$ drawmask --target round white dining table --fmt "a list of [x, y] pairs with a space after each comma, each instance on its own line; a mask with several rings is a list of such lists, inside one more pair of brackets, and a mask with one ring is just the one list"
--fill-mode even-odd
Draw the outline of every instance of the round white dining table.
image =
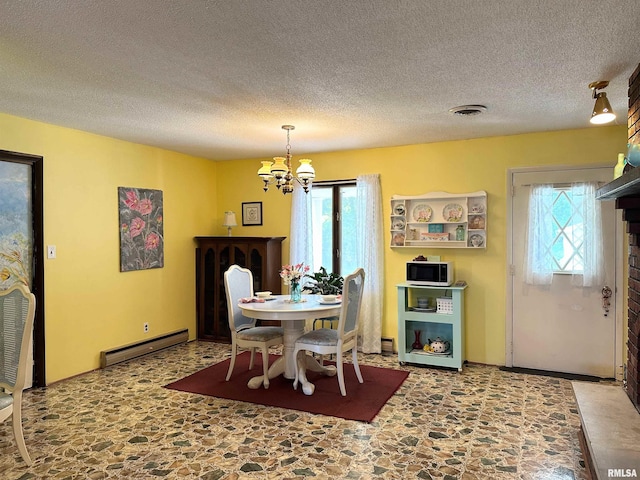
[[[284, 330], [284, 342], [283, 355], [270, 366], [268, 372], [269, 380], [281, 374], [288, 379], [295, 379], [296, 363], [294, 356], [295, 341], [304, 333], [306, 320], [339, 316], [341, 308], [341, 303], [322, 304], [320, 295], [306, 294], [302, 296], [303, 301], [298, 303], [289, 303], [290, 295], [275, 295], [273, 300], [263, 302], [239, 303], [239, 306], [246, 317], [264, 320], [279, 320]], [[335, 368], [321, 366], [311, 355], [306, 355], [306, 368], [315, 371], [320, 371], [330, 375], [335, 375]], [[249, 379], [248, 388], [258, 389], [263, 383], [263, 375]], [[308, 395], [313, 393], [314, 387], [305, 377], [301, 379], [303, 392]]]

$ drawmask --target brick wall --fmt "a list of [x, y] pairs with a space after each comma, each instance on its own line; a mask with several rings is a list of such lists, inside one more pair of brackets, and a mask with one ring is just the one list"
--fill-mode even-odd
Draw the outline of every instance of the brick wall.
[[[638, 205], [627, 205], [628, 210], [624, 210], [624, 218], [627, 222], [627, 229], [629, 233], [629, 260], [628, 322], [627, 365], [627, 393], [636, 408], [640, 411], [640, 283], [640, 233], [636, 230], [640, 224], [640, 218], [635, 218], [640, 208], [640, 199], [633, 199]], [[640, 143], [640, 64], [629, 79], [629, 88], [628, 133], [629, 143]], [[632, 203], [631, 198], [626, 201]]]

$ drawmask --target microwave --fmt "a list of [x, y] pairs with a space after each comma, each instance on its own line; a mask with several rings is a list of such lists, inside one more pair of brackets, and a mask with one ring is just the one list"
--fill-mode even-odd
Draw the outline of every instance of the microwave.
[[406, 279], [407, 283], [416, 285], [437, 286], [450, 286], [453, 282], [453, 262], [448, 262], [411, 261], [406, 264]]

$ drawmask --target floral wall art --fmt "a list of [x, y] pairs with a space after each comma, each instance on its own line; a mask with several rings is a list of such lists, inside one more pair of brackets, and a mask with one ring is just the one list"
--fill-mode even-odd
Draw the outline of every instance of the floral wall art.
[[118, 187], [119, 214], [120, 226], [120, 272], [157, 268], [162, 268], [164, 264], [163, 211], [163, 194], [161, 190], [131, 188], [127, 187]]

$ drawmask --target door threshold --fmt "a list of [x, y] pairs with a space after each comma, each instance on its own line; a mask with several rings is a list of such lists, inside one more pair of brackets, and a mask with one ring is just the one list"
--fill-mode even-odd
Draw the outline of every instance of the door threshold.
[[607, 379], [594, 376], [551, 371], [544, 370], [540, 370], [518, 367], [512, 367], [500, 366], [499, 370], [515, 373], [529, 374], [534, 375], [545, 376], [570, 380], [593, 382], [599, 382], [605, 380], [616, 380], [612, 378]]

